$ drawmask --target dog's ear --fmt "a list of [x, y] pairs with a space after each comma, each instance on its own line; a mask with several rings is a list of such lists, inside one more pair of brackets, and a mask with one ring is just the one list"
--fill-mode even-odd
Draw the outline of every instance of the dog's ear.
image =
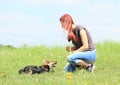
[[46, 60], [43, 60], [43, 65], [47, 65], [51, 62], [50, 61]]
[[41, 61], [44, 63], [45, 61], [46, 60]]
[[47, 64], [46, 60], [43, 60], [43, 64], [46, 65], [47, 65]]
[[45, 60], [41, 61], [44, 63]]

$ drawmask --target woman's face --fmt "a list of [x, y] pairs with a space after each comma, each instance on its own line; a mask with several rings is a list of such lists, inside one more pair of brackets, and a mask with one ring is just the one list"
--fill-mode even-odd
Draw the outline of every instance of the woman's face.
[[65, 30], [67, 30], [67, 23], [65, 21], [61, 21], [61, 27]]

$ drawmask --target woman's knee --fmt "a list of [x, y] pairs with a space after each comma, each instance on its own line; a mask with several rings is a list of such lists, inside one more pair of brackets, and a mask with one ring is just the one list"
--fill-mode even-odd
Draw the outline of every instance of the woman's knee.
[[67, 61], [70, 63], [75, 63], [77, 61], [75, 60], [79, 58], [79, 54], [78, 53], [74, 53], [72, 54], [67, 57]]
[[71, 62], [72, 61], [72, 57], [70, 56], [68, 56], [67, 59], [68, 62]]

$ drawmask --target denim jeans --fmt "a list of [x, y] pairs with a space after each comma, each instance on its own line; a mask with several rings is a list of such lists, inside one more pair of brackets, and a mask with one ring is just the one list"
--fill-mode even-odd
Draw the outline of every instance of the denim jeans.
[[72, 72], [76, 71], [76, 69], [75, 65], [78, 64], [78, 61], [81, 60], [91, 63], [93, 63], [96, 59], [96, 50], [94, 50], [92, 51], [79, 52], [75, 52], [71, 54], [67, 57], [67, 62], [69, 62], [65, 65], [64, 69], [65, 73], [67, 71], [68, 72]]

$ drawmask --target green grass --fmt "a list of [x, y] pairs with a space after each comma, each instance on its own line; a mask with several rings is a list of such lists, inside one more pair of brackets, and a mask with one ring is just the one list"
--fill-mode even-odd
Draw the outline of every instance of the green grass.
[[[43, 45], [39, 46], [35, 46], [31, 47], [29, 46], [25, 46], [17, 48], [7, 48], [9, 47], [0, 48], [0, 85], [68, 85], [66, 82], [67, 80], [66, 73], [63, 73], [63, 69], [65, 64], [66, 64], [66, 56], [70, 54], [66, 51], [64, 46], [59, 46], [47, 47]], [[110, 41], [106, 41], [102, 43], [96, 43], [97, 55], [97, 59], [95, 63], [96, 67], [95, 71], [92, 74], [87, 72], [84, 70], [78, 70], [77, 72], [73, 73], [72, 74], [71, 82], [69, 85], [120, 85], [120, 51], [120, 43]], [[55, 60], [58, 62], [54, 72], [42, 74], [38, 75], [39, 74], [31, 75], [19, 75], [18, 73], [19, 69], [20, 69], [27, 65], [41, 65], [43, 59], [51, 60]]]

